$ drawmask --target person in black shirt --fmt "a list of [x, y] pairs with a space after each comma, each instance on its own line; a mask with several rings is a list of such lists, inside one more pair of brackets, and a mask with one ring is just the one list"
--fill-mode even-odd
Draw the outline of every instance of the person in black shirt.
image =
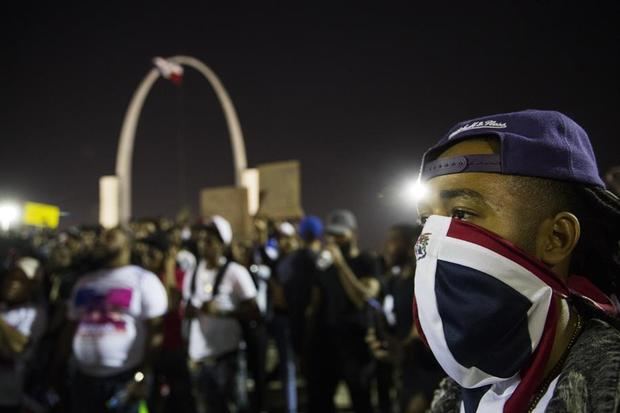
[[312, 288], [316, 279], [318, 255], [322, 247], [321, 240], [323, 236], [323, 225], [320, 219], [314, 216], [307, 216], [299, 224], [299, 236], [301, 243], [300, 248], [287, 256], [281, 263], [277, 272], [283, 286], [289, 316], [293, 348], [296, 353], [300, 358], [303, 352], [304, 339], [306, 335], [306, 313], [310, 302]]
[[334, 412], [333, 396], [338, 382], [344, 380], [348, 388], [354, 411], [358, 413], [365, 413], [373, 411], [370, 399], [370, 386], [373, 376], [373, 362], [368, 348], [364, 340], [367, 328], [366, 317], [367, 302], [379, 294], [378, 265], [375, 256], [358, 250], [356, 234], [357, 226], [355, 217], [350, 211], [336, 210], [329, 215], [326, 226], [327, 244], [319, 259], [318, 265], [323, 268], [317, 275], [312, 311], [315, 315], [315, 328], [311, 335], [308, 359], [308, 387], [309, 411], [313, 413], [327, 413]]
[[278, 364], [274, 372], [279, 373], [282, 385], [283, 396], [285, 403], [284, 413], [297, 413], [297, 388], [296, 377], [297, 371], [294, 351], [293, 351], [288, 302], [285, 295], [284, 287], [294, 275], [293, 257], [299, 246], [296, 231], [293, 225], [284, 221], [277, 226], [277, 235], [279, 257], [276, 262], [274, 274], [269, 280], [270, 295], [273, 306], [273, 312], [268, 322], [268, 330], [275, 343], [278, 355]]
[[387, 271], [383, 279], [382, 291], [385, 328], [378, 332], [373, 326], [368, 331], [367, 340], [373, 354], [384, 367], [392, 366], [395, 374], [389, 375], [396, 378], [399, 412], [404, 413], [417, 413], [426, 411], [430, 406], [434, 390], [444, 374], [431, 352], [420, 340], [413, 321], [413, 310], [415, 259], [413, 249], [422, 227], [403, 224], [391, 227], [385, 244], [384, 257]]

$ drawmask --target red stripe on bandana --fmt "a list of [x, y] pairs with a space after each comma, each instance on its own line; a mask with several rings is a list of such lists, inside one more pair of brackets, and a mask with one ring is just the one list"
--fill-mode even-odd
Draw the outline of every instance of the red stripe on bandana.
[[550, 306], [541, 340], [533, 355], [530, 362], [521, 372], [521, 380], [514, 392], [506, 402], [503, 409], [504, 413], [518, 413], [525, 412], [531, 402], [533, 397], [540, 387], [544, 379], [543, 373], [549, 359], [554, 342], [559, 315], [558, 309], [559, 299], [556, 297], [550, 301]]
[[538, 262], [529, 254], [510, 242], [500, 238], [499, 236], [476, 225], [453, 219], [447, 234], [448, 237], [470, 242], [488, 249], [522, 266], [542, 281], [553, 289], [554, 293], [564, 298], [569, 297], [569, 290], [542, 262]]
[[447, 235], [448, 237], [470, 242], [484, 247], [524, 267], [542, 281], [553, 289], [554, 294], [563, 298], [571, 296], [579, 297], [593, 307], [610, 316], [616, 317], [619, 313], [619, 309], [615, 307], [611, 299], [587, 278], [574, 275], [568, 277], [568, 286], [559, 280], [547, 266], [514, 244], [485, 229], [473, 224], [452, 219]]

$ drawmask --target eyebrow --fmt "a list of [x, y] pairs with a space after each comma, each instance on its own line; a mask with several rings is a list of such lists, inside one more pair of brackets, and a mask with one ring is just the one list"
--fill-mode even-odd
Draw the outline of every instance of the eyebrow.
[[440, 190], [440, 198], [444, 200], [456, 198], [461, 197], [471, 198], [481, 202], [485, 202], [484, 198], [479, 192], [469, 189], [455, 189], [451, 190]]

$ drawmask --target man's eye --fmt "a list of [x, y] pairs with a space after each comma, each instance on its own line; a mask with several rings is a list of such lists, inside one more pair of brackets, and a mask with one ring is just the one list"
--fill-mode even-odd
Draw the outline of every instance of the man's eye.
[[454, 219], [461, 220], [465, 220], [469, 219], [475, 215], [471, 213], [461, 209], [454, 209], [452, 212], [452, 216]]

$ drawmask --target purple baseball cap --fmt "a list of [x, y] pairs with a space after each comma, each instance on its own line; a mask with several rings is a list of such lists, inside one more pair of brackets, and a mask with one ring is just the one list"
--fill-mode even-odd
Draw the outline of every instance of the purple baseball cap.
[[[562, 113], [554, 111], [526, 110], [524, 111], [487, 116], [459, 123], [452, 128], [441, 140], [424, 154], [421, 170], [421, 180], [426, 180], [442, 175], [469, 172], [488, 172], [546, 178], [605, 188], [605, 185], [600, 177], [595, 156], [587, 133], [574, 121]], [[497, 137], [500, 143], [500, 153], [491, 155], [471, 155], [440, 159], [435, 159], [441, 152], [458, 142], [482, 135]]]

